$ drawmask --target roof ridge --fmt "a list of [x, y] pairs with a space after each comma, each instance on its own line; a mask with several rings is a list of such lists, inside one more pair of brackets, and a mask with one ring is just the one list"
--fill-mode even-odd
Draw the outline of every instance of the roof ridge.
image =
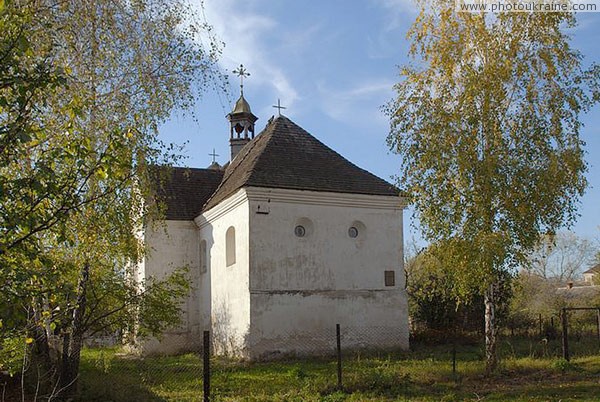
[[[209, 204], [214, 197], [232, 176], [238, 166], [240, 166], [243, 162], [248, 156], [253, 148], [257, 146], [258, 140], [267, 129], [271, 125], [269, 124], [253, 139], [245, 146], [243, 147], [241, 152], [236, 156], [241, 156], [241, 159], [237, 160], [235, 166], [231, 162], [224, 173], [223, 178], [215, 190], [212, 194], [206, 201], [203, 205], [202, 208]], [[253, 172], [253, 169], [249, 170]], [[234, 156], [234, 160], [236, 159]]]
[[[264, 129], [259, 134], [256, 138], [261, 138], [265, 134], [269, 133], [270, 137], [265, 139], [264, 141], [268, 143], [270, 139], [272, 139], [273, 134], [275, 131], [273, 127], [270, 132], [266, 131], [274, 125], [276, 119], [269, 122], [268, 122]], [[249, 170], [247, 172], [252, 173], [256, 171], [256, 166], [258, 163], [262, 155], [262, 153], [257, 157], [255, 162], [251, 165]], [[247, 154], [251, 154], [250, 153], [252, 149], [250, 148], [249, 147]], [[253, 147], [257, 145], [255, 143]], [[266, 148], [267, 144], [265, 144]], [[240, 163], [242, 162], [241, 160]]]
[[[272, 119], [270, 119], [267, 124], [267, 125], [259, 135], [259, 137], [266, 133], [270, 134], [269, 138], [265, 139], [266, 142], [265, 147], [267, 146], [269, 141], [274, 137], [272, 136], [276, 133], [275, 126], [276, 122], [281, 119], [281, 120], [285, 119], [291, 122], [287, 117], [280, 115]], [[265, 153], [262, 153], [257, 156], [255, 163], [252, 164], [248, 172], [255, 172], [258, 164]], [[266, 131], [271, 128], [270, 132]]]
[[[286, 116], [281, 115], [276, 117], [273, 123], [281, 118], [285, 122], [289, 122], [293, 127], [303, 132], [303, 134], [307, 136], [314, 141], [324, 149], [328, 152], [336, 156], [341, 160], [349, 164], [354, 168], [366, 174], [379, 181], [384, 182], [392, 188], [396, 188], [396, 186], [392, 184], [363, 168], [362, 168], [346, 158], [334, 149], [323, 142], [305, 129], [294, 122]], [[256, 163], [252, 167], [252, 171], [255, 170], [259, 162], [264, 156], [264, 153], [258, 156]], [[277, 132], [274, 128], [272, 131], [272, 136]]]
[[[313, 135], [303, 128], [299, 126], [291, 120], [287, 119], [291, 123], [296, 126], [305, 133], [325, 148], [332, 153], [336, 155], [351, 165], [355, 168], [379, 180], [386, 181], [365, 169], [357, 165], [342, 155], [334, 149], [330, 147]], [[392, 186], [393, 184], [385, 182]]]

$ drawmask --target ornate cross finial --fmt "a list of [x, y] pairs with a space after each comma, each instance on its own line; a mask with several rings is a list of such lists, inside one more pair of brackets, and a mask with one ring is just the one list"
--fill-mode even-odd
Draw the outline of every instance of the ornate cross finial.
[[240, 82], [241, 94], [243, 97], [243, 81], [244, 77], [247, 77], [251, 75], [246, 71], [248, 70], [244, 68], [243, 64], [240, 64], [240, 66], [237, 70], [233, 70], [232, 72], [240, 77]]
[[273, 107], [278, 109], [279, 116], [281, 116], [281, 109], [286, 109], [286, 107], [281, 106], [279, 97], [278, 99], [278, 102], [276, 106], [274, 105]]
[[212, 162], [213, 163], [217, 162], [216, 161], [216, 157], [220, 155], [216, 154], [215, 150], [213, 147], [213, 152], [208, 155], [213, 157]]

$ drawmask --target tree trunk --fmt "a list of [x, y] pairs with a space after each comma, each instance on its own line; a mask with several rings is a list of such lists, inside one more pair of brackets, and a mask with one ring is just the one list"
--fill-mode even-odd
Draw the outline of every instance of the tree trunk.
[[63, 355], [60, 379], [60, 396], [66, 400], [75, 396], [77, 392], [77, 384], [81, 349], [83, 345], [83, 335], [86, 329], [83, 327], [87, 298], [86, 292], [89, 279], [89, 263], [86, 262], [81, 270], [78, 288], [76, 304], [72, 314], [71, 331], [65, 334], [63, 338]]
[[495, 315], [496, 305], [496, 291], [497, 283], [495, 282], [489, 286], [484, 295], [485, 313], [485, 343], [486, 365], [486, 374], [488, 375], [492, 373], [497, 367], [496, 335], [497, 328]]
[[68, 341], [67, 356], [63, 360], [63, 365], [61, 375], [61, 391], [60, 396], [65, 399], [71, 399], [77, 395], [78, 385], [78, 379], [80, 358], [80, 354], [83, 343], [83, 338], [82, 334], [73, 334], [65, 336]]
[[41, 313], [42, 309], [38, 299], [34, 299], [33, 306], [33, 323], [31, 326], [31, 333], [34, 340], [33, 357], [37, 365], [38, 363], [42, 365], [41, 369], [43, 373], [49, 372], [52, 366], [52, 361], [50, 351], [48, 335], [43, 325], [44, 320]]

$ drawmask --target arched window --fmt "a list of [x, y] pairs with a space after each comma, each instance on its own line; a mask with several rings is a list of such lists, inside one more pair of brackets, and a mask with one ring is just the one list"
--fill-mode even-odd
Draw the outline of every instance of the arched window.
[[208, 261], [207, 248], [207, 244], [206, 240], [202, 240], [200, 243], [200, 273], [207, 273]]
[[230, 266], [236, 262], [236, 249], [235, 230], [233, 226], [227, 229], [226, 234], [226, 266]]

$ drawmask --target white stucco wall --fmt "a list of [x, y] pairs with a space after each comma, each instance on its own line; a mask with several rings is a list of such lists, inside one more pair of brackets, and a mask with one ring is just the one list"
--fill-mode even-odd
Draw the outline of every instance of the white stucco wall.
[[205, 303], [201, 298], [208, 285], [200, 273], [199, 260], [199, 230], [193, 221], [180, 221], [168, 220], [160, 224], [148, 224], [145, 230], [144, 238], [148, 247], [148, 252], [141, 266], [140, 276], [147, 279], [153, 277], [159, 279], [163, 278], [177, 268], [188, 267], [191, 288], [189, 296], [182, 301], [182, 321], [179, 327], [165, 331], [160, 341], [153, 339], [145, 340], [141, 345], [142, 352], [146, 354], [169, 354], [192, 350], [198, 350], [202, 342], [202, 330], [205, 325], [202, 319], [201, 308]]
[[[386, 348], [408, 348], [408, 323], [402, 252], [402, 207], [400, 198], [287, 190], [248, 188], [239, 191], [215, 207], [196, 218], [195, 222], [167, 221], [165, 226], [146, 230], [146, 239], [153, 249], [144, 262], [144, 275], [161, 276], [179, 266], [189, 265], [194, 290], [184, 305], [184, 323], [181, 328], [168, 331], [161, 342], [147, 342], [145, 348], [153, 353], [170, 353], [184, 350], [181, 345], [200, 346], [202, 330], [211, 329], [214, 352], [254, 359], [269, 358], [292, 353], [304, 354], [333, 352], [335, 343], [335, 323], [341, 324], [343, 347]], [[235, 263], [228, 265], [226, 258], [226, 232], [231, 227], [235, 228]], [[395, 271], [395, 286], [384, 286], [384, 271]], [[306, 228], [306, 237], [295, 236], [294, 229], [299, 223]], [[359, 236], [353, 239], [347, 234], [351, 225], [358, 228]], [[200, 244], [206, 241], [206, 254], [202, 257]]]
[[[408, 347], [408, 318], [403, 266], [402, 207], [401, 198], [288, 190], [270, 190], [249, 188], [250, 254], [251, 334], [249, 340], [252, 358], [271, 357], [278, 354], [319, 352], [320, 348], [333, 350], [336, 323], [341, 324], [345, 347]], [[384, 271], [395, 271], [395, 286], [384, 286]], [[299, 223], [306, 227], [306, 237], [297, 237], [293, 230]], [[351, 225], [359, 229], [359, 236], [353, 239], [347, 234]]]
[[[248, 201], [243, 189], [196, 219], [196, 223], [200, 228], [199, 241], [206, 240], [210, 263], [208, 269], [211, 286], [207, 297], [211, 305], [210, 315], [212, 330], [212, 342], [216, 353], [245, 357], [247, 353], [247, 337], [250, 325], [249, 268], [249, 210]], [[227, 267], [226, 260], [226, 232], [231, 227], [235, 227], [235, 263]]]
[[284, 357], [290, 355], [330, 355], [335, 352], [336, 338], [335, 324], [340, 324], [342, 345], [344, 349], [379, 349], [386, 350], [402, 348], [408, 348], [407, 302], [405, 292], [398, 290], [369, 290], [361, 291], [337, 290], [339, 291], [273, 292], [252, 291], [252, 326], [249, 358], [258, 360]]

